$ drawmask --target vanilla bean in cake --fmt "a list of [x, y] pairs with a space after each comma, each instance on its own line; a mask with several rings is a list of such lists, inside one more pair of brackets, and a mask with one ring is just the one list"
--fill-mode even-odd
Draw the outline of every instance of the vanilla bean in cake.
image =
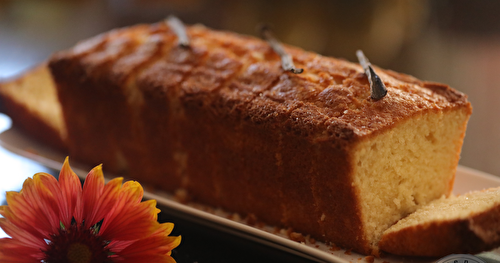
[[177, 36], [179, 45], [182, 47], [188, 48], [189, 46], [189, 39], [187, 35], [185, 27], [183, 23], [180, 19], [175, 16], [171, 15], [166, 19], [166, 23], [173, 29]]
[[381, 99], [386, 96], [387, 92], [387, 90], [384, 84], [380, 78], [375, 72], [369, 61], [361, 50], [357, 50], [356, 54], [360, 63], [362, 66], [369, 81], [371, 89], [371, 98], [375, 100], [377, 100]]
[[284, 50], [281, 43], [275, 38], [270, 29], [268, 26], [265, 25], [261, 27], [260, 31], [263, 39], [265, 39], [270, 45], [276, 53], [280, 56], [283, 70], [293, 72], [291, 73], [299, 74], [303, 72], [303, 69], [297, 69], [294, 64], [293, 62], [293, 58]]

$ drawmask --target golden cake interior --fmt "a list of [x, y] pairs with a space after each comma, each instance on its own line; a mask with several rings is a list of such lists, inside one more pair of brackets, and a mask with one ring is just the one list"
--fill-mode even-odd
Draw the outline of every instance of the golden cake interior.
[[377, 244], [385, 230], [400, 219], [415, 211], [420, 205], [424, 205], [446, 193], [451, 192], [461, 145], [465, 130], [464, 122], [468, 119], [468, 113], [462, 109], [445, 113], [436, 111], [415, 116], [385, 132], [373, 137], [358, 144], [354, 160], [355, 166], [354, 183], [359, 192], [362, 215], [366, 235], [374, 249]]
[[16, 78], [0, 83], [0, 98], [3, 104], [2, 108], [13, 120], [15, 125], [21, 127], [23, 131], [27, 132], [36, 138], [60, 149], [64, 149], [67, 136], [66, 126], [63, 120], [61, 106], [58, 99], [54, 82], [50, 71], [45, 63], [43, 63], [33, 68]]
[[22, 77], [16, 80], [2, 83], [1, 87], [3, 96], [8, 96], [12, 100], [23, 104], [29, 111], [43, 119], [46, 122], [64, 134], [64, 126], [62, 116], [61, 108], [59, 104], [51, 73], [44, 63], [23, 75]]

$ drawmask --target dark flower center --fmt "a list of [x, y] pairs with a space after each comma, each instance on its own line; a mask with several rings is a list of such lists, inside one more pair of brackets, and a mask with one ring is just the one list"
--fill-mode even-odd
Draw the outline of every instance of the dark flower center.
[[67, 260], [73, 263], [84, 263], [91, 262], [92, 252], [87, 245], [79, 243], [74, 243], [69, 246], [67, 253]]
[[69, 228], [62, 226], [61, 227], [58, 234], [52, 236], [50, 240], [47, 240], [48, 248], [44, 253], [46, 255], [43, 261], [45, 263], [112, 263], [112, 260], [107, 256], [112, 254], [106, 246], [109, 242], [105, 241], [101, 237], [97, 235], [100, 224], [87, 229], [82, 229], [82, 227], [78, 227], [76, 223], [72, 223]]

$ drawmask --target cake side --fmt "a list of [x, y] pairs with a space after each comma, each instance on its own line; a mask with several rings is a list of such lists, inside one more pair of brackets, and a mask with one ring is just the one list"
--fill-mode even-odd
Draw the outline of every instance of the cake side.
[[[301, 103], [293, 102], [285, 104], [255, 95], [256, 91], [265, 91], [271, 88], [275, 82], [280, 82], [281, 72], [278, 61], [264, 59], [273, 53], [264, 45], [242, 50], [247, 39], [217, 38], [208, 44], [205, 37], [193, 41], [190, 51], [173, 47], [169, 53], [138, 74], [136, 85], [142, 92], [145, 102], [140, 109], [141, 117], [135, 126], [143, 128], [141, 143], [150, 153], [139, 157], [152, 168], [145, 176], [163, 189], [171, 189], [177, 186], [167, 179], [165, 171], [170, 171], [181, 181], [181, 185], [194, 200], [251, 216], [273, 225], [291, 227], [297, 231], [343, 246], [363, 250], [362, 235], [358, 218], [355, 199], [350, 188], [338, 187], [350, 180], [349, 166], [345, 166], [350, 155], [342, 147], [333, 152], [330, 144], [312, 145], [303, 135], [284, 131], [292, 129], [291, 119], [307, 122], [315, 129], [323, 123], [307, 115], [317, 116], [317, 109], [297, 109]], [[320, 160], [328, 157], [338, 163], [337, 175], [334, 179], [324, 177], [332, 170], [331, 163], [325, 166]], [[326, 228], [335, 230], [336, 234], [325, 238]], [[201, 59], [193, 54], [202, 54], [205, 49], [211, 50]], [[206, 29], [201, 28], [193, 33], [206, 35]], [[332, 132], [340, 132], [340, 126], [335, 127], [331, 122]], [[336, 214], [343, 212], [348, 220], [340, 219]], [[326, 195], [333, 199], [320, 198]], [[178, 58], [186, 59], [179, 62]], [[170, 154], [165, 154], [167, 148]]]
[[[305, 69], [304, 73], [297, 75], [282, 71], [279, 58], [268, 44], [258, 39], [226, 32], [214, 31], [201, 26], [188, 27], [191, 44], [189, 49], [177, 47], [174, 33], [165, 25], [161, 23], [150, 26], [140, 26], [120, 30], [101, 36], [102, 41], [90, 52], [83, 54], [72, 50], [56, 54], [49, 64], [58, 84], [59, 97], [64, 108], [71, 150], [76, 159], [107, 164], [104, 168], [121, 170], [144, 183], [155, 185], [164, 190], [185, 189], [193, 199], [229, 210], [253, 215], [269, 223], [292, 227], [316, 238], [364, 253], [376, 253], [377, 230], [367, 230], [369, 210], [362, 208], [367, 201], [361, 182], [365, 173], [356, 168], [357, 159], [369, 158], [362, 154], [363, 143], [372, 143], [375, 139], [412, 120], [439, 112], [449, 119], [458, 110], [470, 115], [471, 108], [464, 95], [443, 85], [430, 84], [377, 68], [389, 91], [388, 96], [380, 101], [371, 101], [368, 81], [359, 65], [286, 46], [297, 66]], [[437, 196], [449, 194], [452, 171], [435, 176], [446, 186], [430, 195]], [[463, 132], [451, 139], [461, 144]], [[457, 118], [460, 127], [465, 127], [466, 118]], [[391, 214], [402, 213], [391, 205]], [[458, 157], [459, 148], [449, 154]]]
[[[120, 148], [124, 137], [130, 138], [131, 129], [128, 122], [130, 115], [127, 95], [124, 91], [128, 86], [129, 76], [137, 65], [142, 63], [142, 59], [128, 60], [127, 67], [118, 69], [111, 74], [118, 59], [126, 59], [128, 54], [135, 50], [141, 42], [141, 37], [149, 36], [151, 32], [149, 26], [140, 25], [126, 30], [115, 30], [80, 43], [72, 49], [54, 54], [49, 64], [50, 70], [57, 84], [58, 98], [63, 109], [63, 116], [68, 132], [68, 145], [70, 156], [78, 160], [91, 165], [105, 164], [108, 170], [116, 174], [126, 173], [128, 166], [123, 153]], [[149, 54], [144, 54], [148, 58], [154, 55], [154, 51]]]
[[[187, 136], [183, 136], [183, 150], [187, 155], [186, 183], [185, 188], [193, 199], [204, 202], [246, 215], [253, 215], [259, 220], [274, 225], [291, 228], [296, 231], [323, 241], [333, 242], [339, 246], [356, 249], [358, 251], [366, 251], [362, 232], [357, 199], [350, 185], [351, 177], [350, 153], [343, 148], [330, 142], [313, 144], [304, 137], [284, 132], [280, 123], [261, 125], [239, 121], [229, 121], [210, 112], [209, 108], [192, 106], [186, 109], [186, 117], [190, 120], [190, 124], [180, 126]], [[263, 106], [254, 101], [253, 106], [262, 108], [271, 106], [269, 102], [262, 102]], [[261, 112], [263, 116], [276, 113], [275, 109], [272, 113]], [[194, 137], [187, 135], [198, 134]]]
[[380, 245], [382, 250], [399, 255], [413, 255], [438, 257], [456, 253], [473, 254], [500, 246], [500, 228], [498, 222], [500, 215], [500, 188], [472, 192], [458, 197], [444, 198], [433, 201], [402, 220], [384, 232]]
[[66, 128], [62, 118], [61, 106], [58, 102], [56, 88], [49, 70], [45, 62], [30, 70], [17, 78], [0, 83], [0, 105], [1, 111], [11, 117], [14, 126], [21, 128], [22, 131], [56, 149], [67, 151], [66, 138]]

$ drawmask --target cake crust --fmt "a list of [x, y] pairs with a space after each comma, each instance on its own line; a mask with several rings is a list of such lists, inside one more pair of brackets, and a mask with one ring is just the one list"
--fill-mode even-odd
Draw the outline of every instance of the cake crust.
[[[304, 68], [304, 74], [291, 74], [282, 70], [280, 66], [280, 59], [272, 50], [267, 43], [259, 39], [228, 32], [211, 30], [199, 25], [188, 27], [188, 35], [193, 38], [190, 50], [175, 46], [175, 36], [167, 26], [160, 23], [152, 25], [142, 25], [113, 31], [81, 43], [74, 48], [54, 55], [50, 64], [51, 68], [67, 63], [72, 62], [85, 69], [88, 77], [105, 76], [112, 79], [113, 84], [121, 84], [124, 78], [133, 74], [146, 64], [152, 66], [141, 72], [142, 82], [147, 82], [150, 87], [138, 87], [152, 92], [161, 93], [168, 89], [169, 82], [159, 82], [158, 78], [165, 79], [153, 73], [169, 71], [178, 78], [177, 84], [182, 82], [181, 94], [184, 100], [194, 99], [194, 96], [208, 96], [230, 89], [242, 96], [252, 100], [259, 97], [267, 101], [278, 102], [280, 107], [287, 106], [287, 114], [308, 107], [313, 116], [323, 116], [325, 121], [335, 120], [337, 125], [346, 126], [352, 132], [342, 131], [334, 135], [343, 139], [352, 139], [383, 130], [403, 119], [428, 110], [443, 110], [455, 108], [464, 108], [471, 114], [472, 108], [467, 100], [467, 96], [443, 84], [419, 80], [407, 75], [375, 67], [390, 92], [384, 100], [375, 101], [370, 99], [370, 92], [367, 80], [360, 65], [337, 59], [323, 56], [285, 45], [285, 50], [291, 54], [297, 67]], [[293, 124], [294, 132], [306, 134], [310, 137], [317, 137], [318, 133], [305, 123], [300, 121]], [[284, 117], [272, 114], [266, 118], [257, 121], [277, 121], [273, 117]], [[228, 104], [219, 111], [232, 111]], [[246, 110], [243, 117], [250, 117], [253, 112]], [[276, 113], [276, 108], [267, 107], [269, 112]], [[315, 128], [323, 132], [323, 127]]]

